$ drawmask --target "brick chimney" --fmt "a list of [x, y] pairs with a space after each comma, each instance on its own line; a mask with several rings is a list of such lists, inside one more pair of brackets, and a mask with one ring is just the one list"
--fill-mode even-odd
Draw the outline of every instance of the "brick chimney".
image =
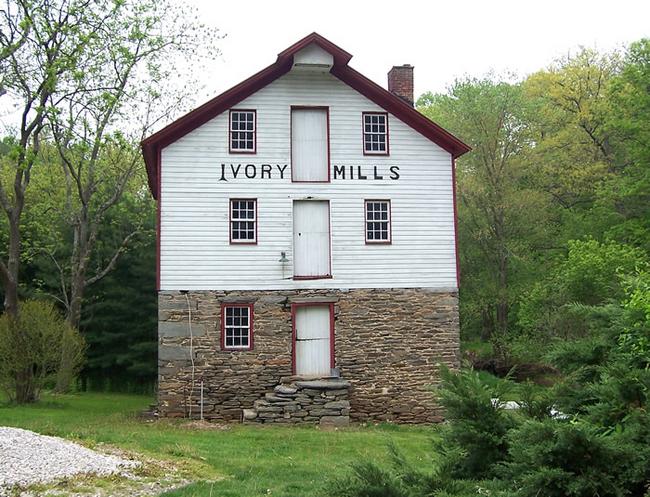
[[412, 106], [414, 105], [414, 90], [413, 75], [414, 67], [408, 63], [400, 66], [393, 66], [391, 70], [388, 73], [388, 91], [396, 95], [401, 98], [407, 103]]

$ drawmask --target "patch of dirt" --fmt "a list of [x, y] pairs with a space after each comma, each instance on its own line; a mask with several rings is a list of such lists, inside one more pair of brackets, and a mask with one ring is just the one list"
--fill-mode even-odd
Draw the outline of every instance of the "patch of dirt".
[[186, 429], [197, 430], [209, 430], [226, 431], [231, 429], [231, 425], [227, 424], [197, 420], [193, 420], [180, 424], [179, 426]]
[[123, 473], [106, 477], [91, 475], [85, 475], [62, 479], [53, 483], [12, 489], [12, 497], [157, 497], [162, 493], [178, 489], [194, 482], [182, 474], [181, 470], [170, 461], [152, 459], [144, 456], [111, 446], [99, 444], [93, 448], [98, 452], [122, 458], [126, 460], [138, 460], [141, 464], [137, 467]]

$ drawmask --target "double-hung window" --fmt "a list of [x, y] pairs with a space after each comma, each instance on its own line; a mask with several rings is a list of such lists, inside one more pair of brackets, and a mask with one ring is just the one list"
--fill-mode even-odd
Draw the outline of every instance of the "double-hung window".
[[230, 199], [230, 244], [257, 244], [257, 199]]
[[222, 349], [227, 350], [249, 350], [253, 348], [253, 304], [224, 304], [222, 307], [222, 314], [221, 318], [222, 324], [222, 334], [221, 341]]
[[256, 111], [252, 110], [231, 110], [229, 121], [229, 151], [232, 153], [243, 153], [256, 154]]
[[389, 155], [388, 117], [387, 113], [372, 112], [362, 113], [363, 123], [363, 149], [364, 155]]
[[365, 239], [368, 244], [376, 243], [387, 244], [391, 244], [391, 206], [389, 200], [365, 200]]

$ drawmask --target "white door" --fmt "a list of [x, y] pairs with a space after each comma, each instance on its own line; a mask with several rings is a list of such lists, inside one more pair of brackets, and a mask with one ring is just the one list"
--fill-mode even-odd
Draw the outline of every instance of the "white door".
[[291, 109], [292, 180], [299, 182], [320, 182], [329, 180], [328, 137], [327, 109], [315, 108], [311, 109]]
[[295, 313], [295, 366], [297, 375], [329, 376], [331, 372], [331, 345], [330, 341], [331, 331], [330, 305], [311, 305], [309, 306], [297, 306]]
[[329, 201], [293, 201], [293, 230], [294, 248], [293, 253], [295, 277], [313, 278], [330, 276], [330, 237], [329, 214]]

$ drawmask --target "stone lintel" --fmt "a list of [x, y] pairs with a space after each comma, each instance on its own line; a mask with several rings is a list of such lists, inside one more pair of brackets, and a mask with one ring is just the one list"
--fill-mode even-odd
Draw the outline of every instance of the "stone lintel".
[[303, 303], [307, 304], [314, 303], [336, 303], [340, 300], [339, 297], [331, 296], [314, 296], [312, 297], [290, 297], [289, 300], [290, 303]]

